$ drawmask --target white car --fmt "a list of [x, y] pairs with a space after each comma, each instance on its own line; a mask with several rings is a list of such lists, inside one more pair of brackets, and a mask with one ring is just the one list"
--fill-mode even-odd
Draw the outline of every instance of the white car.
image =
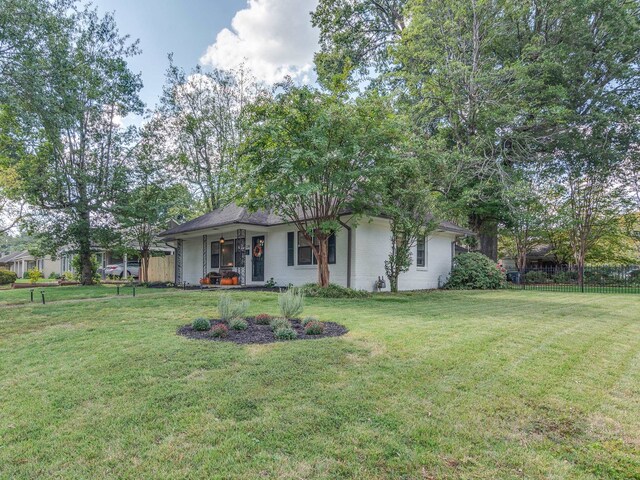
[[[115, 264], [107, 265], [104, 270], [107, 277], [111, 276], [123, 278], [124, 276], [124, 263]], [[139, 274], [140, 266], [138, 262], [127, 262], [127, 277], [131, 277], [138, 278]]]

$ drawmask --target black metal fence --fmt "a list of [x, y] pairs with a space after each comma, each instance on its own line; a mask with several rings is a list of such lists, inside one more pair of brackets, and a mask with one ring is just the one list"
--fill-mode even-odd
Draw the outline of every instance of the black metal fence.
[[525, 272], [511, 271], [507, 273], [507, 284], [509, 288], [549, 291], [575, 292], [624, 293], [640, 293], [640, 266], [636, 265], [631, 266], [623, 265], [599, 265], [597, 266], [585, 266], [582, 272], [576, 266], [556, 266], [527, 268]]

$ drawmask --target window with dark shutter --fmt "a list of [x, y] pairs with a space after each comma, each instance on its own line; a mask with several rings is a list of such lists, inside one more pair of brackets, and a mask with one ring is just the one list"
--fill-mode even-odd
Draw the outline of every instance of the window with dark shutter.
[[220, 266], [220, 246], [219, 242], [215, 241], [217, 242], [211, 242], [211, 268], [219, 268]]
[[298, 232], [298, 265], [311, 265], [315, 263], [315, 257], [313, 253], [312, 248], [302, 232]]
[[295, 232], [287, 232], [287, 266], [294, 266], [295, 260], [295, 248], [294, 244], [295, 240]]
[[[302, 233], [298, 231], [298, 265], [317, 265], [317, 260], [311, 246]], [[328, 264], [336, 264], [336, 238], [334, 233], [328, 239]], [[318, 246], [320, 244], [315, 236], [313, 238], [314, 245]], [[291, 261], [293, 262], [292, 256]]]
[[426, 244], [425, 239], [426, 238], [422, 237], [417, 240], [417, 244], [416, 267], [426, 267]]

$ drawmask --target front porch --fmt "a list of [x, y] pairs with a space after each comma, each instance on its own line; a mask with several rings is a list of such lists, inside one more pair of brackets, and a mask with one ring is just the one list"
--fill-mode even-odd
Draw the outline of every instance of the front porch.
[[247, 286], [262, 286], [265, 281], [265, 257], [266, 231], [248, 231], [243, 228], [232, 228], [228, 226], [221, 229], [210, 229], [202, 235], [194, 235], [176, 240], [176, 284], [182, 286], [190, 285], [194, 286], [201, 285], [207, 288], [239, 288]]

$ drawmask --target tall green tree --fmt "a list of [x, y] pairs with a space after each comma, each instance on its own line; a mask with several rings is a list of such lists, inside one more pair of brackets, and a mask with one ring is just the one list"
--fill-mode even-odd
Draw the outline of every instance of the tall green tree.
[[504, 219], [503, 191], [516, 178], [520, 165], [538, 161], [549, 162], [560, 151], [578, 161], [584, 161], [588, 153], [601, 152], [600, 140], [619, 154], [636, 134], [638, 95], [638, 5], [636, 1], [562, 0], [557, 1], [409, 0], [403, 2], [359, 0], [322, 0], [314, 15], [314, 23], [320, 28], [322, 49], [317, 58], [320, 73], [326, 78], [347, 68], [360, 73], [373, 70], [394, 89], [401, 103], [413, 116], [416, 130], [428, 139], [429, 151], [434, 152], [434, 168], [442, 174], [439, 187], [460, 211], [467, 211], [470, 225], [478, 232], [481, 251], [495, 259], [497, 224]]
[[545, 219], [545, 210], [542, 198], [543, 192], [536, 186], [537, 180], [536, 176], [532, 178], [523, 177], [507, 187], [503, 193], [506, 210], [505, 218], [501, 226], [501, 232], [503, 249], [507, 255], [515, 259], [516, 267], [520, 273], [524, 273], [527, 265], [527, 256], [535, 248], [540, 246], [544, 243], [543, 236], [543, 227]]
[[242, 68], [232, 71], [216, 69], [204, 72], [199, 66], [188, 74], [176, 66], [170, 55], [170, 65], [167, 71], [166, 81], [160, 107], [156, 113], [163, 118], [165, 148], [168, 167], [192, 186], [196, 195], [203, 202], [206, 212], [228, 203], [235, 182], [235, 172], [238, 146], [241, 140], [241, 132], [239, 122], [242, 109], [262, 92], [257, 82]]
[[[44, 34], [35, 47], [30, 43], [12, 43], [13, 49], [5, 50], [0, 69], [3, 75], [0, 95], [20, 116], [20, 122], [29, 128], [29, 156], [18, 161], [14, 166], [22, 181], [26, 198], [35, 208], [41, 235], [49, 236], [52, 248], [66, 243], [76, 249], [82, 265], [81, 278], [84, 284], [92, 283], [91, 269], [92, 241], [99, 229], [108, 227], [113, 203], [126, 185], [125, 161], [132, 132], [121, 128], [118, 120], [131, 112], [141, 113], [143, 105], [138, 95], [142, 85], [139, 76], [129, 70], [126, 59], [139, 52], [136, 42], [131, 43], [127, 37], [120, 35], [111, 13], [101, 17], [93, 8], [76, 8], [74, 4], [62, 9], [51, 9], [49, 2], [31, 0], [23, 3], [35, 6], [34, 15], [47, 19], [41, 23], [53, 26], [29, 32], [29, 35]], [[19, 13], [22, 2], [15, 2]]]
[[381, 202], [383, 213], [389, 218], [391, 234], [391, 249], [385, 264], [385, 271], [390, 283], [391, 292], [398, 292], [399, 279], [400, 275], [408, 271], [413, 262], [412, 251], [419, 238], [424, 238], [438, 226], [434, 216], [436, 209], [437, 201], [432, 191], [432, 186], [426, 169], [418, 157], [410, 154], [408, 148], [395, 162], [390, 165], [384, 183], [384, 196]]
[[174, 181], [167, 170], [161, 138], [163, 131], [159, 124], [160, 119], [156, 118], [148, 122], [142, 129], [139, 141], [132, 155], [133, 159], [129, 166], [127, 195], [122, 196], [114, 208], [118, 231], [124, 244], [131, 248], [135, 248], [140, 258], [142, 267], [142, 281], [148, 282], [149, 261], [153, 247], [159, 239], [158, 234], [166, 229], [170, 220], [187, 215], [193, 204], [193, 199], [187, 187]]
[[262, 98], [250, 107], [245, 118], [246, 137], [241, 150], [241, 166], [243, 173], [239, 195], [240, 201], [252, 209], [262, 208], [274, 211], [293, 223], [312, 249], [318, 265], [318, 284], [328, 286], [330, 279], [328, 260], [328, 238], [343, 227], [341, 216], [347, 213], [355, 216], [380, 207], [377, 194], [382, 191], [384, 174], [391, 159], [397, 154], [396, 147], [401, 134], [392, 111], [387, 103], [378, 97], [351, 99], [347, 96], [321, 92], [307, 87], [298, 88], [289, 83], [282, 86], [273, 98]]

